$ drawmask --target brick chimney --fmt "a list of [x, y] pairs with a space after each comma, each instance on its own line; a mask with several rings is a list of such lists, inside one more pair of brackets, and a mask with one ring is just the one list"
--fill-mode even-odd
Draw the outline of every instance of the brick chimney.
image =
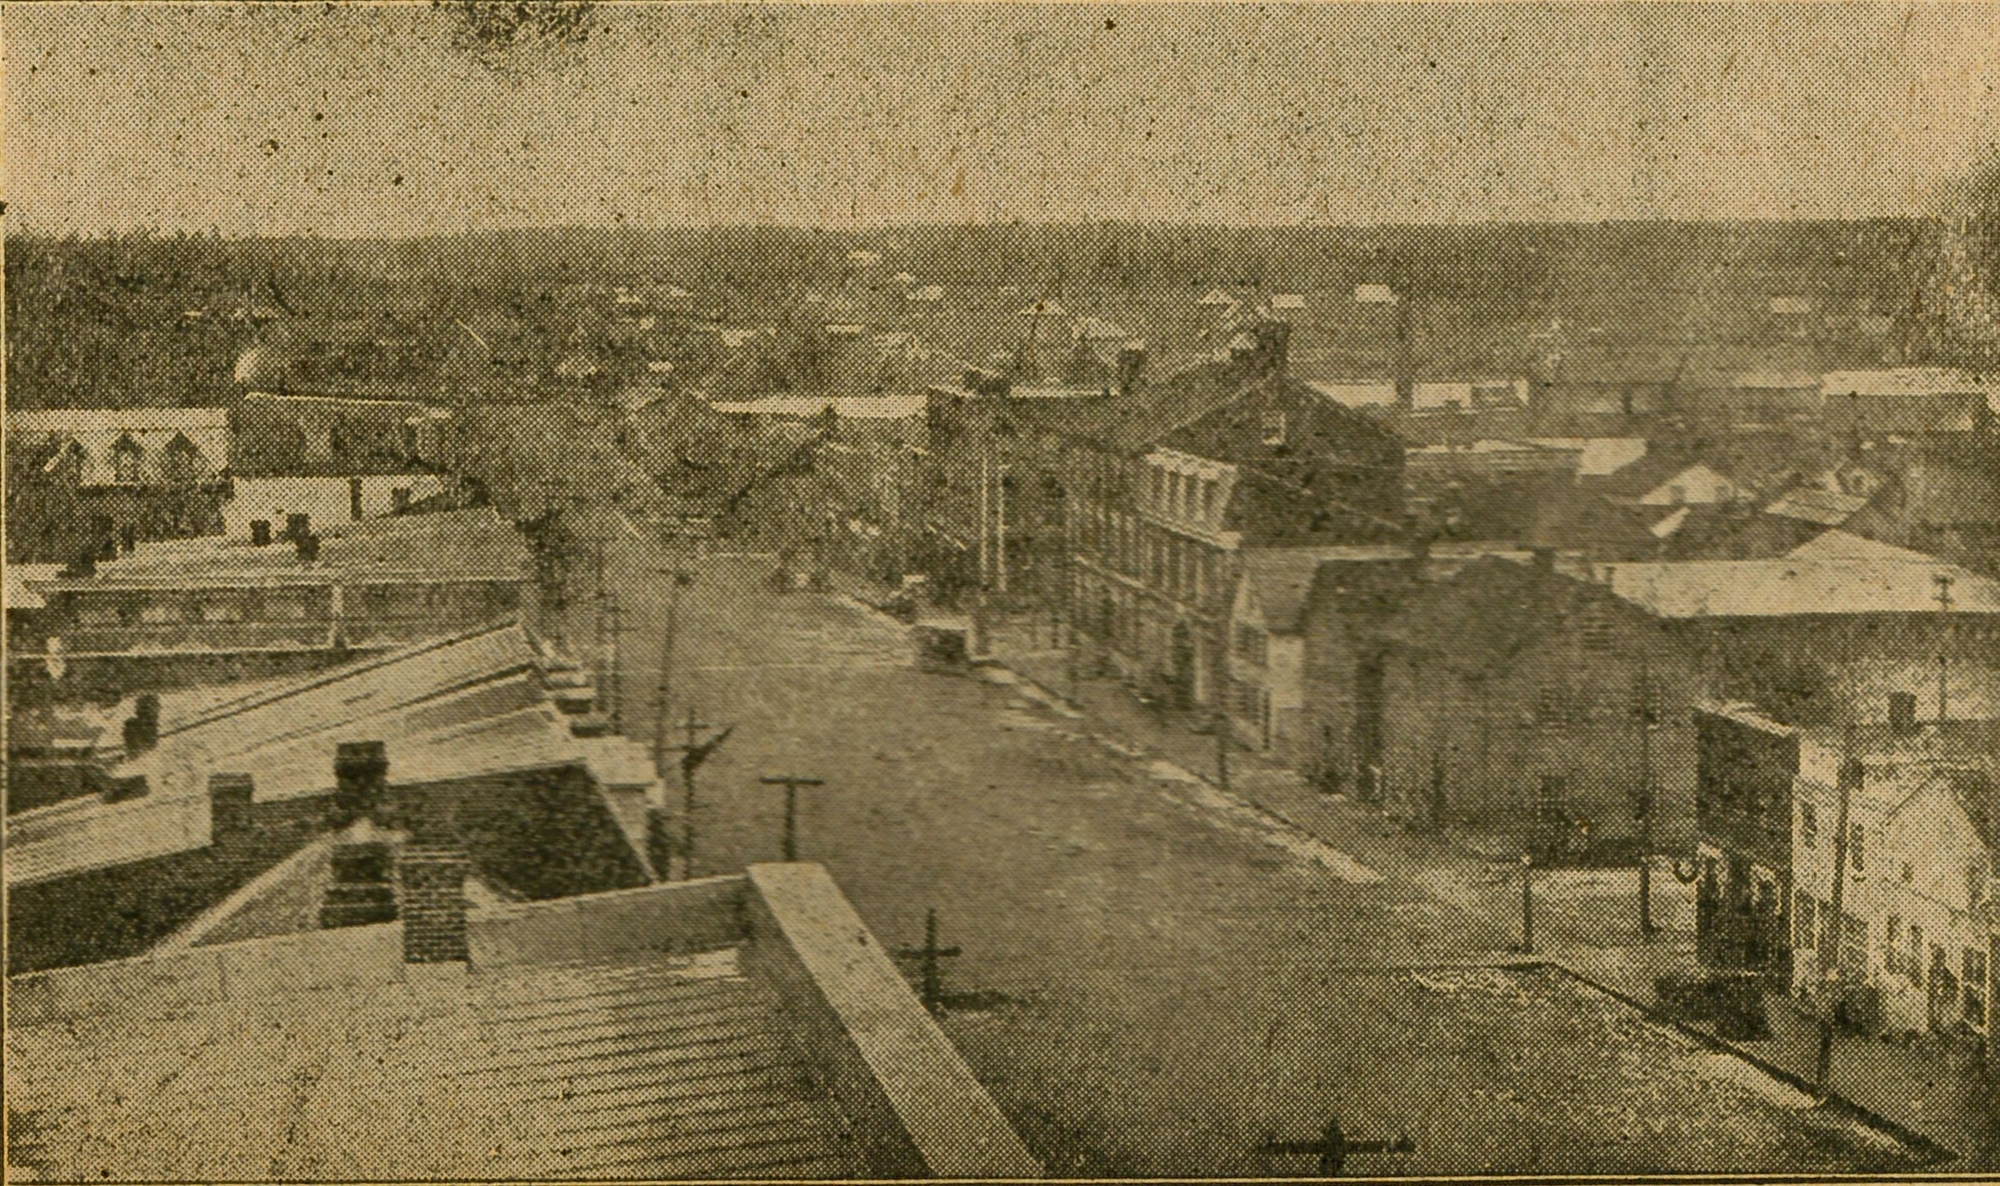
[[125, 721], [123, 727], [123, 741], [127, 756], [134, 756], [149, 751], [155, 747], [158, 741], [160, 708], [157, 695], [147, 693], [138, 696], [134, 714]]
[[385, 743], [378, 741], [337, 742], [334, 764], [336, 783], [334, 807], [337, 824], [343, 825], [371, 814], [381, 807], [384, 799], [389, 767]]
[[[322, 930], [395, 921], [398, 913], [396, 891], [391, 879], [392, 851], [388, 842], [377, 839], [342, 840], [331, 853], [332, 881], [322, 899], [320, 917]], [[363, 827], [361, 834], [372, 835], [372, 829]]]
[[466, 962], [469, 958], [467, 935], [467, 905], [463, 889], [469, 862], [464, 850], [457, 848], [410, 845], [404, 848], [399, 865], [404, 954], [406, 964]]
[[1889, 695], [1888, 713], [1892, 733], [1898, 736], [1906, 736], [1917, 732], [1916, 712], [1917, 698], [1913, 693], [1905, 692], [1894, 692]]
[[254, 795], [254, 781], [251, 775], [244, 773], [212, 773], [207, 781], [211, 804], [211, 846], [218, 846], [251, 830]]
[[261, 519], [251, 521], [250, 525], [252, 546], [260, 547], [268, 546], [272, 541], [271, 524], [269, 520]]

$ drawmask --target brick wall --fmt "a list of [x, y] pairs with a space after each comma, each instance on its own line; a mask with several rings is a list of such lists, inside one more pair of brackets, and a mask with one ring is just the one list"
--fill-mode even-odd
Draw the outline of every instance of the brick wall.
[[463, 851], [449, 848], [405, 846], [398, 865], [405, 962], [432, 963], [468, 960], [464, 882], [469, 863]]

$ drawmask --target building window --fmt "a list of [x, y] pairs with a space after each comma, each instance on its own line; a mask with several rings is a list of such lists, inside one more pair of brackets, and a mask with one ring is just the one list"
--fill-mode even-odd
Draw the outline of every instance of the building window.
[[1913, 984], [1922, 985], [1924, 975], [1923, 962], [1924, 948], [1922, 927], [1913, 922], [1908, 930], [1908, 957], [1903, 971]]
[[1816, 901], [1809, 895], [1804, 893], [1796, 893], [1794, 907], [1795, 935], [1794, 946], [1803, 951], [1816, 947], [1817, 925]]
[[1839, 965], [1844, 976], [1856, 982], [1864, 979], [1867, 967], [1868, 929], [1865, 919], [1843, 912], [1841, 919], [1841, 940], [1838, 956]]
[[154, 600], [146, 602], [140, 611], [140, 621], [145, 624], [168, 624], [183, 621], [182, 606], [166, 601]]
[[1807, 848], [1816, 847], [1817, 831], [1816, 806], [1811, 802], [1802, 799], [1799, 803], [1800, 822], [1799, 827], [1801, 845]]
[[1962, 954], [1964, 1017], [1967, 1024], [1977, 1029], [1984, 1030], [1986, 1026], [1986, 996], [1988, 969], [1986, 951], [1974, 948], [1966, 948]]
[[137, 483], [140, 479], [141, 451], [140, 447], [128, 438], [123, 438], [113, 447], [112, 456], [114, 482], [125, 484]]
[[1202, 500], [1201, 514], [1204, 520], [1212, 520], [1214, 513], [1217, 482], [1211, 479], [1201, 482]]
[[1901, 928], [1901, 921], [1898, 916], [1890, 915], [1885, 922], [1883, 957], [1884, 971], [1893, 974], [1900, 973], [1903, 936]]
[[1267, 446], [1283, 446], [1286, 442], [1286, 417], [1284, 411], [1265, 411], [1262, 416], [1262, 443]]
[[1596, 652], [1606, 652], [1612, 649], [1612, 627], [1610, 610], [1606, 605], [1593, 601], [1583, 607], [1580, 632], [1582, 644], [1585, 650]]
[[1541, 688], [1535, 707], [1536, 724], [1559, 727], [1577, 724], [1581, 717], [1581, 708], [1568, 688], [1549, 683]]
[[1850, 866], [1853, 873], [1858, 876], [1865, 873], [1865, 830], [1862, 824], [1852, 824], [1850, 836]]

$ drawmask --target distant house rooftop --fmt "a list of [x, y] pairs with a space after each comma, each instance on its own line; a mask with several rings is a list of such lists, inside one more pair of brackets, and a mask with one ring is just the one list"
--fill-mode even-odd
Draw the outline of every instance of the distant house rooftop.
[[1608, 585], [1615, 594], [1657, 616], [1670, 619], [1786, 617], [1889, 614], [1937, 614], [1935, 574], [1948, 571], [1957, 578], [1952, 590], [1955, 614], [2000, 615], [2000, 582], [1946, 565], [1934, 566], [1895, 560], [1784, 558], [1769, 560], [1707, 561], [1620, 564], [1608, 567]]
[[727, 415], [809, 418], [821, 415], [830, 409], [841, 419], [900, 419], [923, 415], [926, 410], [926, 401], [922, 395], [892, 395], [885, 396], [774, 396], [745, 401], [717, 402], [711, 405], [715, 412]]
[[346, 517], [329, 525], [311, 521], [308, 529], [325, 535], [317, 561], [302, 564], [291, 544], [280, 539], [260, 547], [241, 537], [213, 536], [141, 543], [131, 554], [98, 563], [94, 576], [61, 577], [35, 582], [39, 592], [100, 590], [117, 587], [165, 589], [271, 585], [321, 585], [353, 580], [477, 581], [518, 582], [526, 578], [529, 550], [519, 531], [485, 506], [354, 521]]
[[1396, 384], [1392, 381], [1307, 381], [1305, 385], [1309, 390], [1323, 398], [1346, 407], [1375, 407], [1394, 406], [1397, 400]]
[[1851, 519], [1869, 503], [1866, 497], [1806, 487], [1791, 490], [1763, 510], [1765, 514], [1827, 527], [1837, 527]]
[[1529, 439], [1531, 443], [1558, 449], [1575, 449], [1579, 451], [1578, 476], [1584, 478], [1605, 477], [1616, 473], [1645, 458], [1649, 443], [1643, 438], [1629, 437], [1573, 438], [1537, 437]]

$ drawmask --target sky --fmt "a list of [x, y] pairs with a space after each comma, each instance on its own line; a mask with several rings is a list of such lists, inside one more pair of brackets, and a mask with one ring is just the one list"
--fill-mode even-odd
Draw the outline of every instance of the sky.
[[1914, 212], [2000, 139], [2000, 5], [1410, 4], [814, 4], [803, 6], [598, 3], [582, 43], [480, 51], [467, 43], [459, 13], [431, 4], [210, 5], [12, 4], [5, 10], [0, 171], [10, 231], [85, 234], [138, 227], [245, 234], [401, 235], [527, 225], [778, 223], [841, 229], [907, 223], [1121, 219], [1261, 225], [1689, 218], [1847, 217]]

